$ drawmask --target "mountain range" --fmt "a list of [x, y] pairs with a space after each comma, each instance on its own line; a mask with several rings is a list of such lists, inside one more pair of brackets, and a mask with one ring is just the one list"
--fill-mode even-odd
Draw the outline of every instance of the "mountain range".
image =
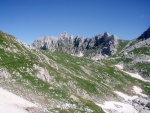
[[[106, 32], [102, 35], [100, 34], [95, 36], [91, 38], [86, 38], [78, 36], [74, 37], [73, 35], [69, 36], [68, 37], [67, 32], [64, 32], [57, 37], [48, 36], [35, 40], [32, 45], [36, 48], [38, 48], [42, 49], [47, 50], [47, 49], [51, 51], [58, 51], [66, 53], [77, 56], [83, 56], [88, 58], [92, 58], [100, 55], [104, 57], [105, 56], [107, 56], [114, 55], [117, 51], [119, 43], [119, 39], [114, 35], [110, 35], [108, 34], [110, 33]], [[101, 58], [100, 56], [99, 58]]]
[[[63, 32], [60, 36], [56, 37], [48, 36], [35, 40], [32, 45], [28, 45], [22, 42], [13, 36], [0, 31], [0, 87], [33, 103], [32, 106], [18, 106], [23, 104], [9, 103], [10, 109], [3, 109], [8, 107], [8, 103], [0, 102], [0, 112], [10, 113], [14, 108], [20, 112], [14, 111], [16, 113], [149, 113], [150, 111], [150, 27], [145, 32], [135, 39], [129, 41], [120, 39], [114, 35], [110, 35], [106, 31], [103, 35], [99, 34], [91, 38], [85, 38], [78, 36], [68, 36], [66, 32]], [[8, 93], [1, 89], [0, 100], [6, 100], [2, 96], [2, 92]]]

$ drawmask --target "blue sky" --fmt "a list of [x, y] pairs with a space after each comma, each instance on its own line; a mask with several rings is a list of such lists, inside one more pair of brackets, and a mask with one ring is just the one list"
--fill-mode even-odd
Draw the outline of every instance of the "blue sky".
[[106, 31], [112, 34], [117, 35], [120, 39], [124, 39], [128, 40], [136, 38], [150, 26], [150, 12], [149, 8], [150, 4], [150, 0], [0, 0], [0, 30], [10, 34], [18, 38], [22, 41], [28, 44], [32, 44], [35, 39], [45, 36], [57, 36], [64, 31], [67, 31], [67, 34], [77, 36], [75, 35], [84, 36], [85, 38], [89, 38], [98, 34], [102, 34]]

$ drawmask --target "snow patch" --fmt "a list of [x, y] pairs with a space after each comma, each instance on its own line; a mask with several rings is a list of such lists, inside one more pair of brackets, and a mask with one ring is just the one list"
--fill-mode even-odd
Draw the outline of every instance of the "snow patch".
[[118, 91], [114, 91], [117, 95], [123, 98], [127, 101], [129, 100], [133, 100], [139, 97], [137, 96], [129, 96], [123, 93]]
[[114, 101], [105, 101], [105, 103], [103, 104], [96, 104], [101, 107], [102, 107], [103, 110], [107, 113], [138, 113], [138, 112], [132, 105], [125, 103], [118, 102]]
[[133, 85], [133, 89], [135, 93], [140, 95], [144, 97], [148, 97], [148, 96], [142, 93], [142, 89], [140, 87], [134, 86]]
[[122, 71], [134, 78], [136, 78], [143, 81], [148, 82], [150, 82], [150, 81], [143, 78], [137, 73], [135, 74], [136, 73], [131, 73], [126, 71]]
[[117, 64], [119, 65], [115, 65], [118, 69], [123, 70], [123, 64]]
[[123, 70], [123, 65], [119, 64], [121, 65], [117, 64], [119, 65], [115, 65], [116, 67], [125, 73], [129, 75], [134, 78], [147, 82], [150, 82], [150, 81], [143, 78], [137, 73], [133, 73], [129, 72]]
[[0, 113], [29, 113], [24, 109], [30, 108], [34, 108], [38, 106], [36, 105], [35, 104], [28, 101], [8, 91], [3, 89], [4, 88], [0, 88]]
[[[135, 107], [129, 104], [130, 103], [125, 103], [113, 101], [105, 101], [104, 104], [101, 104], [95, 103], [102, 108], [106, 113], [138, 113], [138, 111], [134, 108]], [[131, 101], [138, 98], [138, 96], [129, 96], [123, 93], [118, 91], [114, 91], [117, 95], [123, 98], [124, 98], [125, 101]], [[142, 89], [136, 86], [133, 87], [133, 88], [137, 95], [138, 94], [142, 96], [146, 97], [148, 96], [141, 93], [142, 91]]]

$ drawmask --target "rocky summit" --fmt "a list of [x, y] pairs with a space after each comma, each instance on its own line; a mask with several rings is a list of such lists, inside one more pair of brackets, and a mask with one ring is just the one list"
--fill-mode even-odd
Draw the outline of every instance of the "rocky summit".
[[70, 36], [65, 32], [57, 37], [47, 36], [34, 41], [33, 46], [25, 44], [13, 36], [0, 31], [0, 113], [150, 113], [150, 43], [149, 28], [140, 36], [132, 40], [123, 40], [119, 39], [114, 35], [110, 35], [106, 32], [102, 35], [100, 34], [91, 38], [85, 38], [78, 36]]
[[150, 26], [142, 35], [138, 37], [138, 40], [145, 40], [149, 38], [150, 38]]
[[57, 37], [51, 37], [45, 36], [47, 37], [40, 38], [34, 41], [34, 43], [32, 45], [36, 48], [40, 48], [46, 50], [54, 51], [58, 51], [68, 53], [72, 55], [79, 56], [84, 56], [90, 58], [97, 56], [108, 56], [113, 55], [117, 52], [119, 41], [118, 37], [114, 35], [108, 35], [110, 34], [106, 32], [102, 35], [100, 34], [95, 36], [91, 38], [86, 38], [78, 36], [74, 37], [73, 35], [69, 36], [68, 37], [67, 32], [64, 32]]

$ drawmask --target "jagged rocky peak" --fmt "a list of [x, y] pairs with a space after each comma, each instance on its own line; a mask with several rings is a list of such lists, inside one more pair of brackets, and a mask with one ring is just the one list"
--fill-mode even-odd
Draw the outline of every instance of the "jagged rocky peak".
[[[105, 42], [101, 52], [103, 54], [110, 56], [110, 55], [114, 55], [117, 51], [119, 43], [118, 41], [118, 37], [114, 35], [109, 36], [111, 35], [107, 35], [108, 37], [103, 37], [103, 42]], [[106, 35], [105, 35], [105, 36], [106, 36]]]
[[99, 39], [103, 37], [102, 36], [104, 35], [100, 34], [96, 37]]
[[[85, 56], [93, 56], [97, 54], [101, 54], [102, 53], [107, 55], [111, 55], [116, 53], [118, 45], [118, 39], [115, 35], [111, 35], [107, 32], [106, 32], [102, 35], [103, 34], [99, 34], [91, 38], [86, 38], [77, 35], [75, 38], [73, 35], [68, 36], [67, 32], [63, 32], [57, 37], [59, 38], [54, 38], [54, 39], [50, 37], [47, 37], [36, 40], [33, 44], [34, 47], [39, 48], [53, 50], [55, 50], [71, 54], [75, 55], [81, 52], [86, 54]], [[91, 53], [90, 50], [96, 51], [94, 52], [96, 53]], [[86, 52], [88, 53], [87, 55]], [[88, 52], [86, 51], [90, 51]]]
[[117, 39], [119, 38], [115, 35], [111, 35], [112, 38]]
[[75, 38], [73, 37], [75, 36], [71, 35], [68, 37], [73, 40]]
[[114, 42], [118, 42], [118, 38], [119, 39], [116, 35], [111, 35], [110, 40], [113, 40]]
[[149, 38], [150, 38], [150, 27], [139, 37], [137, 38], [140, 40], [145, 40]]
[[68, 38], [68, 35], [66, 31], [64, 31], [64, 32], [60, 34], [59, 38]]
[[104, 37], [109, 37], [111, 35], [107, 32], [104, 32], [103, 38]]
[[78, 36], [76, 36], [75, 40], [77, 40], [81, 42], [82, 44], [84, 41], [84, 37]]
[[105, 32], [102, 37], [102, 41], [106, 41], [110, 38], [110, 34], [107, 32]]

